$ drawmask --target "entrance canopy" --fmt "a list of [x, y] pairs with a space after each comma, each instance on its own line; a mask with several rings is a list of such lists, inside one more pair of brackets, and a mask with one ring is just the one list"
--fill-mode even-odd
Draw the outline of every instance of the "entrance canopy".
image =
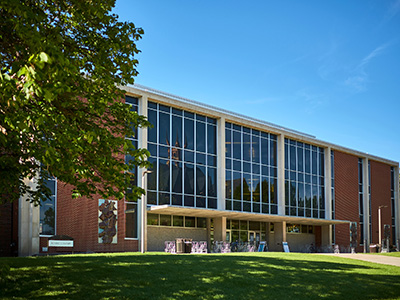
[[231, 211], [211, 209], [199, 208], [181, 207], [166, 205], [162, 205], [158, 206], [152, 206], [148, 209], [148, 213], [172, 215], [177, 215], [198, 217], [211, 218], [225, 217], [230, 219], [247, 220], [251, 221], [268, 222], [284, 222], [297, 224], [318, 225], [350, 224], [350, 221], [340, 220], [319, 219], [313, 218], [299, 217], [276, 215], [263, 214], [246, 212]]

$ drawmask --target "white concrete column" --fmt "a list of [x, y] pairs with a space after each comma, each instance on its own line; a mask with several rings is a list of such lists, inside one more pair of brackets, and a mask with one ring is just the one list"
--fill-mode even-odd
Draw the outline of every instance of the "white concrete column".
[[[40, 206], [36, 206], [28, 201], [26, 195], [20, 197], [19, 201], [18, 216], [18, 256], [29, 256], [34, 255], [39, 253], [39, 248], [40, 240], [39, 236], [40, 216]], [[31, 188], [32, 190], [36, 190], [36, 177], [31, 180], [27, 179], [24, 180], [25, 184]]]
[[369, 187], [368, 189], [369, 181], [368, 162], [368, 158], [364, 158], [362, 159], [363, 167], [363, 206], [364, 236], [364, 241], [360, 241], [360, 243], [364, 243], [365, 240], [367, 244], [363, 247], [369, 251], [369, 246], [371, 242], [369, 236], [370, 238], [369, 213], [370, 215], [369, 205]]
[[266, 239], [265, 237], [268, 247], [270, 247], [271, 235], [272, 235], [271, 230], [271, 224], [274, 224], [271, 222], [267, 222], [266, 225]]
[[217, 120], [217, 208], [220, 210], [226, 210], [225, 199], [225, 187], [226, 183], [225, 176], [225, 124], [225, 119], [223, 117]]
[[323, 247], [330, 248], [332, 244], [332, 225], [321, 225], [321, 247]]
[[278, 178], [278, 215], [285, 215], [285, 149], [284, 138], [285, 138], [283, 134], [277, 136], [277, 150]]
[[[138, 233], [142, 233], [143, 229], [143, 239], [141, 234], [139, 234], [140, 247], [142, 250], [142, 244], [144, 247], [144, 251], [147, 251], [147, 207], [143, 210], [139, 208], [142, 207], [142, 201], [147, 202], [147, 195], [146, 195], [138, 200], [138, 209], [137, 207], [138, 213]], [[147, 149], [148, 129], [146, 128], [138, 128], [138, 147]], [[146, 116], [147, 118], [148, 114], [147, 108], [148, 106], [148, 100], [147, 95], [143, 95], [139, 100], [138, 105], [138, 111], [139, 115]], [[138, 186], [146, 190], [147, 181], [147, 177], [144, 173], [145, 170], [141, 168], [138, 168], [137, 182]]]
[[212, 247], [211, 242], [211, 218], [207, 218], [206, 220], [207, 232], [207, 244], [208, 252], [211, 252]]
[[214, 218], [214, 240], [217, 241], [226, 241], [226, 217], [220, 217], [218, 218]]
[[273, 243], [273, 245], [271, 240], [271, 242], [270, 249], [273, 251], [283, 251], [282, 243], [287, 241], [286, 238], [286, 221], [282, 221], [284, 222], [275, 222], [274, 224], [274, 228]]

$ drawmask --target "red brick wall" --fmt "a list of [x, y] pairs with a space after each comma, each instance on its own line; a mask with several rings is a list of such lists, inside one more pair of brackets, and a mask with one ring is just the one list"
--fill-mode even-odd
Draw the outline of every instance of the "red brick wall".
[[[103, 199], [98, 194], [91, 199], [84, 197], [77, 199], [72, 199], [71, 195], [72, 187], [68, 185], [58, 182], [57, 189], [57, 194], [56, 235], [67, 235], [74, 238], [74, 252], [107, 252], [130, 251], [138, 251], [138, 240], [125, 240], [125, 204], [123, 200], [118, 202], [117, 223], [117, 244], [103, 244], [98, 242], [98, 225], [99, 221], [98, 214], [99, 199]], [[71, 248], [58, 248], [54, 249], [49, 249], [49, 252], [59, 251], [68, 252]], [[47, 246], [47, 238], [42, 237], [40, 247]], [[119, 155], [119, 159], [123, 159], [123, 155]], [[124, 97], [121, 102], [126, 102]]]
[[[391, 170], [389, 165], [381, 163], [374, 161], [370, 161], [371, 171], [371, 206], [372, 228], [372, 239], [371, 243], [379, 243], [378, 224], [378, 208], [380, 205], [384, 205], [388, 207], [381, 209], [382, 217], [382, 232], [382, 238], [384, 238], [384, 234], [383, 225], [387, 224], [391, 225], [391, 182]], [[391, 240], [391, 245], [393, 242]]]
[[[74, 238], [74, 252], [107, 252], [130, 251], [138, 251], [138, 241], [134, 240], [125, 240], [125, 206], [124, 201], [119, 201], [117, 215], [117, 244], [103, 244], [98, 242], [98, 200], [102, 198], [97, 195], [91, 200], [85, 197], [77, 199], [72, 199], [71, 195], [72, 187], [59, 182], [58, 181], [57, 190], [56, 235], [67, 235]], [[69, 252], [70, 248], [58, 248], [54, 249], [49, 249], [50, 253], [56, 251]], [[47, 238], [41, 237], [41, 251], [43, 246], [47, 246]]]
[[0, 256], [16, 256], [18, 249], [18, 201], [14, 201], [13, 203], [9, 203], [0, 205]]
[[[355, 222], [357, 222], [359, 227], [359, 219], [358, 178], [358, 157], [348, 154], [336, 151], [334, 151], [334, 161], [335, 183], [335, 218], [339, 220], [345, 220]], [[350, 241], [349, 225], [345, 224], [341, 224], [339, 225], [335, 225], [335, 243], [344, 247], [349, 247]], [[357, 235], [360, 239], [360, 234]]]

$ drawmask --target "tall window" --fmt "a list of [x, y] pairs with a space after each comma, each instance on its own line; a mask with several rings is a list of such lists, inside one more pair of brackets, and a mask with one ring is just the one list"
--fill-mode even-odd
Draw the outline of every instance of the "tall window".
[[226, 123], [225, 141], [226, 149], [226, 209], [231, 210], [258, 213], [277, 214], [277, 136], [272, 134], [229, 123]]
[[395, 244], [396, 242], [396, 224], [395, 220], [396, 220], [395, 216], [396, 216], [395, 197], [395, 176], [394, 167], [391, 167], [391, 208], [392, 226], [392, 244]]
[[324, 170], [324, 149], [316, 146], [285, 138], [285, 211], [286, 215], [295, 216], [319, 218], [325, 218]]
[[148, 102], [148, 119], [155, 127], [148, 130], [148, 149], [151, 154], [149, 161], [153, 164], [152, 173], [148, 174], [147, 195], [147, 204], [152, 205], [169, 205], [217, 209], [217, 167], [216, 146], [217, 142], [216, 129], [216, 119], [155, 103]]
[[360, 244], [363, 245], [364, 243], [364, 205], [363, 200], [364, 196], [363, 191], [363, 161], [360, 157], [358, 160], [358, 172], [359, 192], [359, 218]]
[[41, 199], [40, 208], [40, 224], [39, 231], [40, 235], [55, 235], [56, 231], [55, 217], [56, 205], [56, 195], [57, 181], [55, 177], [51, 177], [45, 181], [45, 185], [50, 189], [50, 197], [45, 199]]
[[[127, 238], [137, 238], [137, 200], [133, 200], [130, 202], [126, 202], [125, 219], [126, 230], [125, 230]], [[138, 112], [138, 99], [130, 96], [126, 96], [125, 103], [131, 105], [131, 111]], [[130, 136], [125, 138], [130, 140], [135, 148], [138, 148], [138, 143], [137, 130], [136, 128], [134, 136]], [[131, 172], [135, 174], [134, 180], [130, 183], [135, 186], [137, 185], [137, 168], [135, 167]], [[126, 154], [125, 158], [125, 162], [127, 163], [134, 158]], [[132, 191], [129, 189], [125, 192], [129, 193]]]

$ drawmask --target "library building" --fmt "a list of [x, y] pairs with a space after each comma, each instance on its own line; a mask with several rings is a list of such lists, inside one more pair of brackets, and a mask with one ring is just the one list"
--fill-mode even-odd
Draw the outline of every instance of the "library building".
[[281, 126], [139, 85], [123, 88], [126, 92], [125, 102], [141, 115], [146, 116], [155, 127], [142, 129], [131, 139], [136, 147], [149, 149], [152, 169], [136, 169], [136, 185], [145, 189], [146, 195], [134, 202], [96, 197], [72, 199], [72, 187], [54, 179], [46, 181], [53, 195], [36, 207], [22, 197], [14, 203], [3, 205], [0, 213], [1, 239], [0, 256], [23, 256], [62, 253], [120, 252], [127, 251], [163, 251], [179, 253], [188, 249], [193, 253], [242, 251], [340, 252], [370, 252], [399, 249], [400, 232], [399, 189], [399, 163], [394, 161], [320, 140], [314, 136]]

